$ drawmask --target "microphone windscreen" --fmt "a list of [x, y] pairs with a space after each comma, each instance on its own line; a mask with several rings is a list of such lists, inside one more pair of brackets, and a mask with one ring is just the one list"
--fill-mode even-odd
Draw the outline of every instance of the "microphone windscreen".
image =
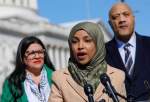
[[93, 94], [93, 89], [91, 85], [89, 84], [85, 84], [84, 87], [84, 91], [86, 95]]
[[110, 82], [110, 79], [106, 73], [104, 73], [100, 75], [100, 80], [103, 85], [106, 85], [106, 82]]

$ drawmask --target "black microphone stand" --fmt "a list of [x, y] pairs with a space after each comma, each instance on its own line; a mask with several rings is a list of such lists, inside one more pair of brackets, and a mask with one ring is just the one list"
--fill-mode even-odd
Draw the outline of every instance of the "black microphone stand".
[[[127, 97], [124, 96], [115, 91], [115, 94], [120, 97], [127, 101], [128, 100]], [[111, 93], [109, 92], [105, 89], [104, 88], [103, 92], [109, 94], [107, 95], [111, 96]], [[131, 102], [132, 102], [132, 101], [131, 100]]]
[[[128, 98], [115, 91], [114, 93], [118, 96], [125, 100], [127, 102], [136, 102], [136, 97], [134, 96], [130, 96], [130, 94]], [[109, 94], [107, 95], [111, 94], [106, 90], [104, 88], [103, 92]], [[137, 96], [137, 98], [138, 98], [138, 97]]]
[[[112, 94], [109, 90], [103, 90], [103, 92], [107, 93], [109, 97], [111, 97], [113, 101], [114, 102], [119, 102], [119, 99], [117, 98], [117, 94], [115, 93]], [[113, 95], [114, 94], [116, 95]], [[115, 97], [114, 98], [114, 96], [115, 96]]]
[[85, 83], [84, 87], [84, 91], [85, 93], [88, 97], [89, 102], [94, 102], [93, 93], [93, 89], [91, 85], [87, 83]]

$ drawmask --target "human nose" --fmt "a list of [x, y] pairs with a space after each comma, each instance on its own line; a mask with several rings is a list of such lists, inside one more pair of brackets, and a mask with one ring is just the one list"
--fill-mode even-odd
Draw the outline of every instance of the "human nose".
[[119, 19], [120, 23], [127, 21], [126, 20], [125, 16], [121, 14], [119, 18], [121, 19]]
[[84, 45], [83, 41], [80, 41], [78, 45], [78, 49], [83, 49]]
[[39, 53], [34, 53], [34, 58], [40, 58], [41, 57]]

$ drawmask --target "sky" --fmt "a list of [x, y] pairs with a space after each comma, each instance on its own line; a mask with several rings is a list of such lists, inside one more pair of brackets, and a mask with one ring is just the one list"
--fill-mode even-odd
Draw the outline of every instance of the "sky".
[[[38, 2], [38, 11], [39, 15], [48, 19], [50, 23], [57, 24], [65, 23], [68, 22], [72, 22], [81, 20], [94, 19], [101, 19], [107, 27], [111, 30], [108, 24], [108, 12], [111, 7], [114, 3], [118, 2], [120, 0], [37, 0]], [[134, 12], [135, 18], [135, 29], [139, 34], [144, 35], [150, 36], [150, 0], [125, 0], [126, 3], [131, 7]]]

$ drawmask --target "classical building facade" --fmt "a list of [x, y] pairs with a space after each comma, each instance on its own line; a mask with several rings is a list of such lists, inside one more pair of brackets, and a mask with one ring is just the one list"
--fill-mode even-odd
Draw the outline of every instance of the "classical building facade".
[[14, 67], [16, 52], [19, 43], [22, 38], [29, 35], [33, 35], [39, 37], [44, 43], [48, 51], [50, 57], [56, 68], [57, 69], [62, 68], [67, 66], [67, 62], [69, 55], [68, 45], [67, 40], [69, 29], [67, 29], [58, 25], [50, 24], [46, 18], [40, 17], [37, 13], [37, 1], [35, 0], [0, 0], [0, 49], [0, 91], [1, 93], [2, 84], [5, 78], [13, 71]]
[[[48, 51], [51, 60], [55, 66], [56, 70], [60, 69], [61, 68], [65, 68], [67, 65], [68, 60], [69, 56], [69, 52], [67, 39], [71, 26], [67, 27], [62, 27], [62, 26], [49, 23], [47, 19], [42, 17], [38, 15], [37, 6], [37, 0], [0, 0], [0, 92], [1, 94], [1, 90], [4, 79], [13, 71], [14, 67], [16, 52], [19, 43], [22, 38], [29, 35], [33, 35], [36, 36], [41, 39], [44, 43]], [[110, 39], [110, 34], [104, 36], [106, 40]], [[101, 25], [102, 23], [98, 21], [95, 21]]]

